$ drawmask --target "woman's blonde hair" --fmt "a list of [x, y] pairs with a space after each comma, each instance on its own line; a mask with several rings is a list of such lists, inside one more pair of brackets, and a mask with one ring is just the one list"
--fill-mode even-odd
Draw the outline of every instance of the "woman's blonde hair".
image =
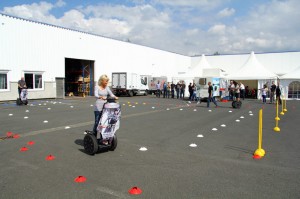
[[98, 85], [100, 86], [102, 82], [102, 81], [107, 80], [105, 81], [109, 81], [109, 80], [108, 76], [104, 74], [105, 75], [101, 75], [98, 81]]

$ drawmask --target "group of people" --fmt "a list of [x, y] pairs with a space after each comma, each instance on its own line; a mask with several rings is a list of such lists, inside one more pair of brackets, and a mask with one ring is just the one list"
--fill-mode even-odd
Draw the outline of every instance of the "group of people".
[[[163, 98], [175, 98], [175, 93], [178, 100], [179, 99], [184, 99], [185, 93], [186, 85], [184, 81], [180, 81], [176, 84], [168, 82], [164, 82], [162, 88], [163, 88], [161, 91], [161, 84], [159, 80], [156, 85], [156, 95], [159, 99], [162, 92], [163, 94]], [[189, 98], [190, 101], [198, 101], [198, 103], [201, 103], [200, 96], [197, 97], [197, 92], [199, 92], [201, 88], [194, 83], [190, 83], [188, 86]], [[211, 106], [210, 105], [210, 102], [213, 102], [216, 106], [217, 107], [218, 106], [214, 96], [213, 95], [213, 87], [211, 83], [212, 82], [208, 82], [208, 90], [207, 107]]]
[[277, 100], [279, 105], [281, 105], [281, 100], [280, 95], [281, 97], [281, 91], [279, 86], [279, 82], [278, 82], [276, 87], [276, 84], [273, 82], [275, 81], [272, 81], [272, 86], [271, 84], [270, 89], [267, 84], [264, 84], [263, 88], [259, 89], [262, 91], [262, 95], [263, 103], [266, 104], [267, 93], [268, 95], [269, 93], [270, 99], [270, 104], [275, 103], [275, 97], [276, 95], [276, 100]]
[[183, 82], [185, 81], [181, 81], [176, 84], [168, 82], [163, 82], [162, 86], [161, 88], [161, 83], [159, 80], [156, 85], [156, 95], [159, 99], [161, 95], [161, 93], [163, 94], [163, 98], [175, 98], [175, 93], [176, 91], [176, 95], [177, 99], [184, 99], [186, 86], [187, 85]]
[[[281, 104], [281, 97], [280, 99], [281, 91], [279, 85], [279, 81], [277, 87], [274, 82], [273, 80], [272, 82], [272, 86], [271, 84], [270, 89], [267, 84], [264, 84], [263, 88], [257, 90], [261, 90], [262, 94], [262, 99], [264, 104], [266, 104], [267, 94], [269, 94], [270, 98], [270, 103], [275, 103], [275, 97], [276, 95], [276, 100], [278, 100], [278, 103]], [[235, 98], [237, 100], [235, 101], [240, 101], [241, 97], [244, 101], [245, 97], [245, 93], [247, 93], [247, 86], [246, 89], [242, 82], [237, 83], [239, 82], [230, 81], [230, 84], [228, 89], [229, 91], [229, 95], [231, 99]], [[257, 94], [255, 93], [254, 93], [255, 95]]]

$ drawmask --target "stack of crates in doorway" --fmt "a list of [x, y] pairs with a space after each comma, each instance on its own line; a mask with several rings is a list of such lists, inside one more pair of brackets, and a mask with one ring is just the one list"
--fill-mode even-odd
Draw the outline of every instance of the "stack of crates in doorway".
[[88, 96], [90, 92], [90, 78], [88, 77], [82, 78], [84, 77], [79, 77], [78, 82], [78, 95], [82, 97]]

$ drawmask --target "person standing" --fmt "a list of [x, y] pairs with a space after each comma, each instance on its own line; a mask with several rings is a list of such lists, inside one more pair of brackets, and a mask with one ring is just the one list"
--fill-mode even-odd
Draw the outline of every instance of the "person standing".
[[270, 90], [271, 90], [270, 99], [270, 103], [271, 105], [274, 101], [274, 99], [276, 88], [276, 86], [273, 80], [272, 83]]
[[100, 120], [102, 113], [104, 103], [108, 102], [107, 101], [107, 97], [109, 96], [115, 98], [113, 99], [118, 99], [111, 91], [107, 85], [108, 85], [108, 83], [109, 79], [107, 75], [101, 75], [98, 81], [98, 84], [95, 88], [94, 94], [96, 98], [96, 100], [94, 108], [95, 121], [93, 129], [93, 131], [95, 135], [97, 134], [97, 130], [98, 124]]
[[213, 95], [213, 85], [212, 87], [211, 82], [208, 82], [208, 95], [207, 104], [207, 108], [211, 107], [210, 106], [210, 101], [212, 101], [215, 105], [217, 108], [218, 106]]
[[171, 88], [170, 82], [168, 82], [167, 87], [167, 98], [170, 98]]
[[176, 85], [172, 82], [174, 81], [172, 81], [171, 88], [171, 95], [174, 100], [174, 90]]
[[282, 101], [281, 103], [281, 92], [279, 84], [279, 82], [277, 83], [276, 92], [275, 90], [276, 94], [276, 99], [279, 105], [281, 105]]
[[188, 87], [189, 95], [189, 100], [191, 100], [193, 91], [192, 87], [192, 83], [190, 83]]
[[177, 99], [179, 99], [181, 87], [181, 84], [178, 82], [177, 81], [176, 90]]
[[156, 85], [156, 91], [157, 89], [156, 94], [156, 95], [159, 99], [160, 97], [161, 92], [160, 88], [161, 86], [159, 80]]
[[266, 100], [268, 89], [267, 85], [265, 84], [262, 89], [260, 89], [262, 92], [263, 104], [266, 104]]
[[234, 96], [235, 85], [233, 81], [231, 79], [229, 89], [229, 96], [232, 101]]
[[18, 81], [18, 89], [19, 99], [20, 97], [20, 96], [22, 89], [27, 88], [27, 87], [24, 77], [21, 77], [21, 80]]
[[185, 94], [185, 90], [186, 86], [184, 81], [182, 81], [180, 95], [180, 99], [181, 97], [183, 101], [184, 100]]
[[237, 82], [237, 86], [236, 84], [235, 89], [234, 91], [236, 92], [234, 92], [236, 100], [238, 103], [240, 100], [240, 86]]
[[167, 96], [167, 84], [168, 83], [164, 82], [163, 87], [163, 98], [166, 98]]
[[240, 91], [241, 97], [244, 101], [245, 97], [245, 87], [243, 83], [241, 81], [240, 83]]
[[197, 95], [196, 97], [197, 91], [197, 85], [196, 87], [195, 83], [193, 83], [192, 88], [192, 92], [191, 101], [197, 101]]

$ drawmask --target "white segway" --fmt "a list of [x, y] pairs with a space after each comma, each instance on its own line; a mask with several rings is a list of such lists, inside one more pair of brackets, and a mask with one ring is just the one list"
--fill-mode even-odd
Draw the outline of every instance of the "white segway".
[[27, 89], [23, 88], [21, 91], [20, 96], [20, 98], [17, 98], [16, 103], [18, 105], [24, 105], [22, 104], [26, 105], [28, 104], [28, 102], [27, 97], [28, 93]]
[[93, 155], [98, 152], [99, 147], [100, 148], [106, 148], [112, 151], [116, 149], [117, 145], [117, 137], [115, 133], [119, 128], [120, 124], [121, 113], [120, 104], [116, 103], [114, 99], [108, 99], [108, 101], [104, 104], [101, 118], [98, 124], [97, 131], [97, 135], [95, 136], [93, 131], [91, 131], [85, 130], [86, 134], [83, 141], [84, 149], [88, 155]]

